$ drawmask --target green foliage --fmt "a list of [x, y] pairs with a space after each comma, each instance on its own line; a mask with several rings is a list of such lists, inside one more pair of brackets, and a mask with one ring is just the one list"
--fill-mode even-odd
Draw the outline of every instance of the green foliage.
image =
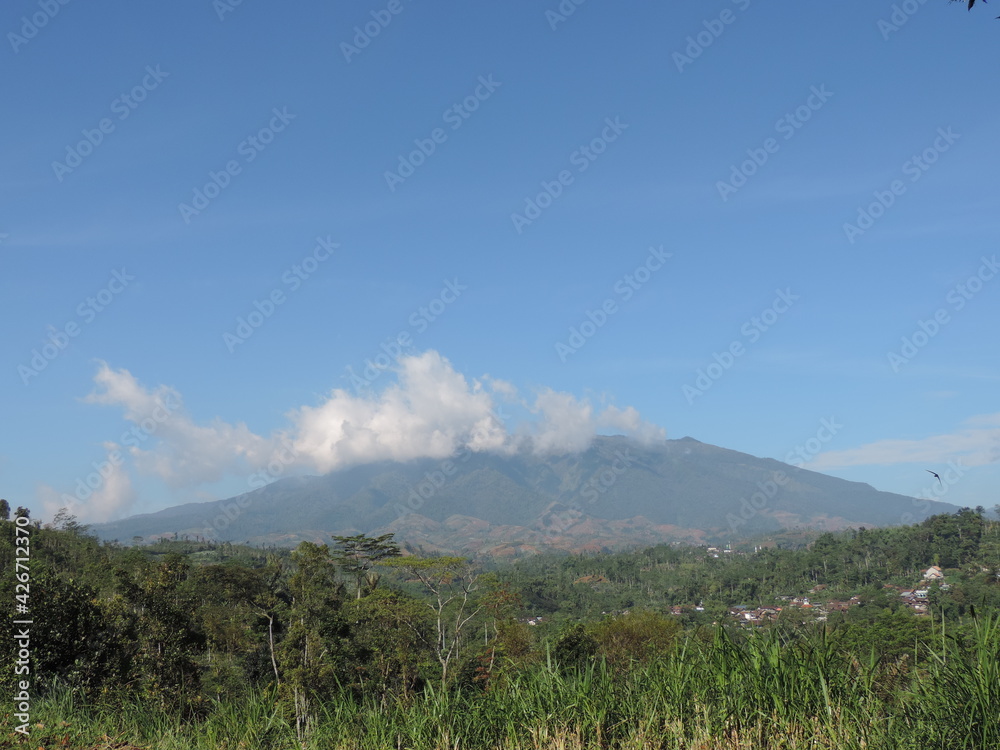
[[186, 582], [190, 598], [196, 602], [196, 619], [198, 630], [204, 634], [207, 652], [201, 659], [205, 692], [214, 697], [238, 692], [247, 679], [255, 683], [266, 683], [279, 678], [274, 651], [275, 628], [280, 632], [282, 617], [287, 611], [287, 595], [280, 581], [281, 571], [277, 561], [272, 561], [267, 567], [256, 569], [235, 565], [210, 564], [197, 568]]
[[678, 621], [651, 611], [637, 611], [618, 617], [607, 618], [596, 624], [591, 630], [592, 636], [597, 646], [597, 653], [616, 669], [631, 668], [634, 662], [644, 662], [661, 657], [670, 651], [683, 628]]
[[183, 585], [190, 573], [190, 566], [179, 554], [157, 565], [145, 565], [132, 569], [120, 567], [114, 571], [120, 593], [107, 604], [106, 608], [122, 637], [125, 656], [132, 664], [131, 685], [138, 687], [142, 695], [164, 706], [186, 713], [197, 710], [200, 702], [200, 675], [195, 656], [204, 646], [204, 636], [196, 628], [192, 616], [192, 602], [185, 596]]
[[581, 667], [595, 656], [598, 650], [598, 642], [582, 623], [575, 623], [562, 633], [556, 641], [552, 654], [553, 658], [561, 665], [565, 667]]
[[281, 693], [294, 718], [297, 734], [300, 740], [308, 734], [317, 717], [317, 701], [326, 700], [338, 686], [336, 664], [347, 629], [340, 610], [344, 599], [343, 587], [335, 579], [335, 566], [328, 546], [302, 542], [293, 554], [294, 572], [288, 580], [288, 590], [291, 597], [287, 630], [278, 650], [277, 659], [282, 681], [280, 687]]
[[463, 645], [470, 625], [487, 602], [478, 600], [480, 573], [473, 564], [463, 558], [453, 557], [419, 558], [407, 557], [385, 562], [390, 568], [402, 570], [419, 582], [423, 593], [428, 599], [427, 606], [431, 609], [434, 629], [430, 646], [441, 668], [441, 683], [446, 686], [449, 678], [449, 668], [461, 657]]
[[[707, 624], [718, 621], [728, 607], [779, 605], [775, 597], [801, 595], [818, 586], [825, 588], [819, 598], [847, 599], [863, 592], [870, 599], [887, 584], [911, 588], [920, 583], [923, 572], [938, 559], [944, 564], [960, 566], [953, 589], [935, 601], [941, 607], [948, 607], [957, 615], [967, 614], [970, 604], [995, 601], [983, 567], [995, 574], [1000, 571], [1000, 523], [985, 519], [979, 511], [965, 509], [955, 514], [932, 517], [915, 526], [852, 530], [822, 534], [804, 549], [762, 548], [755, 552], [707, 553], [704, 548], [658, 547], [636, 552], [579, 556], [543, 555], [517, 562], [497, 574], [523, 597], [526, 612], [535, 615], [555, 614], [568, 619], [596, 619], [604, 613], [639, 608], [659, 610], [678, 605], [685, 607], [685, 618]], [[880, 593], [878, 607], [899, 607], [899, 601]], [[692, 607], [703, 602], [704, 612], [694, 614]]]
[[580, 670], [564, 671], [539, 663], [486, 691], [471, 688], [442, 691], [429, 687], [407, 700], [384, 702], [371, 694], [358, 699], [348, 691], [334, 695], [321, 706], [311, 735], [302, 741], [276, 708], [273, 693], [261, 690], [242, 700], [220, 702], [198, 723], [180, 722], [156, 707], [128, 701], [112, 710], [77, 705], [63, 692], [38, 705], [40, 722], [54, 729], [35, 739], [57, 747], [61, 733], [73, 736], [74, 747], [99, 746], [100, 737], [110, 735], [159, 750], [189, 748], [277, 750], [297, 746], [311, 750], [383, 750], [390, 747], [436, 750], [443, 748], [534, 750], [542, 748], [642, 750], [689, 750], [693, 748], [784, 748], [788, 750], [862, 748], [869, 750], [979, 750], [1000, 746], [996, 707], [1000, 698], [1000, 636], [996, 619], [979, 620], [966, 639], [935, 638], [932, 667], [906, 675], [895, 691], [882, 692], [894, 667], [863, 661], [833, 645], [821, 632], [796, 639], [777, 631], [755, 633], [741, 639], [717, 629], [708, 644], [693, 636], [681, 640], [668, 656], [619, 672], [598, 661]]
[[407, 696], [423, 685], [423, 676], [432, 662], [433, 623], [429, 609], [421, 602], [401, 592], [378, 589], [363, 598], [347, 602], [344, 607], [343, 617], [350, 625], [350, 653], [346, 661], [342, 684], [352, 689], [357, 696], [369, 695], [376, 696], [384, 703], [390, 702], [394, 696]]
[[89, 530], [89, 526], [79, 523], [77, 516], [70, 514], [67, 508], [61, 508], [54, 517], [50, 528], [68, 532], [71, 534], [84, 534]]
[[121, 633], [107, 617], [104, 609], [97, 603], [96, 592], [90, 587], [63, 577], [42, 568], [32, 575], [32, 642], [31, 659], [38, 687], [63, 683], [81, 689], [93, 697], [102, 687], [119, 685], [130, 677], [130, 663]]
[[[1000, 705], [1000, 525], [977, 509], [929, 519], [913, 527], [859, 530], [818, 536], [808, 548], [710, 554], [703, 548], [657, 547], [631, 553], [540, 557], [484, 573], [469, 561], [455, 557], [381, 559], [382, 583], [346, 591], [329, 547], [305, 542], [290, 554], [179, 540], [126, 549], [101, 544], [64, 520], [57, 529], [31, 526], [34, 683], [42, 746], [103, 746], [105, 735], [148, 747], [353, 748], [537, 748], [754, 747], [979, 748], [1000, 746], [995, 706]], [[929, 615], [915, 614], [898, 594], [917, 585], [934, 555], [949, 570], [948, 587], [929, 586]], [[826, 622], [775, 598], [807, 595], [816, 603], [858, 597], [850, 607], [831, 610]], [[778, 620], [738, 624], [727, 609], [734, 604], [783, 606]], [[13, 610], [13, 569], [2, 567], [0, 604]], [[14, 559], [13, 522], [1, 521], [0, 556]], [[13, 639], [3, 631], [0, 666], [10, 681]]]
[[386, 559], [400, 556], [401, 552], [397, 544], [391, 541], [394, 535], [390, 533], [375, 537], [369, 537], [363, 533], [353, 536], [332, 536], [336, 543], [333, 558], [344, 572], [355, 577], [357, 582], [357, 598], [361, 599], [364, 582], [368, 579], [373, 589], [377, 585], [378, 577], [370, 577], [372, 568]]

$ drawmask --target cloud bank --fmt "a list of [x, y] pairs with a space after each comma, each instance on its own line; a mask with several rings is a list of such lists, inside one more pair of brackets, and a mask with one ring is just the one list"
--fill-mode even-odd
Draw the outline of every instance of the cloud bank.
[[[431, 350], [418, 355], [399, 357], [395, 383], [373, 395], [357, 395], [335, 388], [320, 404], [298, 406], [287, 412], [288, 426], [269, 435], [257, 435], [243, 423], [231, 424], [217, 418], [200, 424], [185, 410], [181, 394], [169, 386], [145, 387], [127, 370], [101, 363], [94, 379], [95, 389], [84, 401], [120, 409], [131, 426], [118, 444], [108, 444], [108, 464], [115, 451], [130, 458], [131, 468], [139, 475], [156, 477], [173, 489], [190, 489], [231, 476], [276, 476], [265, 467], [280, 466], [279, 474], [298, 472], [326, 473], [356, 465], [385, 460], [404, 461], [422, 458], [445, 458], [463, 450], [509, 454], [524, 450], [542, 454], [561, 454], [585, 451], [600, 430], [624, 434], [646, 443], [666, 439], [665, 430], [643, 420], [635, 409], [610, 406], [598, 410], [587, 400], [546, 388], [526, 399], [511, 383], [486, 376], [469, 380], [438, 352]], [[91, 493], [75, 512], [87, 521], [104, 521], [127, 514], [136, 498], [127, 467], [118, 461], [109, 477], [82, 486]], [[517, 404], [534, 418], [509, 426], [502, 415], [503, 404]], [[52, 488], [44, 486], [39, 490], [49, 512], [66, 505]]]

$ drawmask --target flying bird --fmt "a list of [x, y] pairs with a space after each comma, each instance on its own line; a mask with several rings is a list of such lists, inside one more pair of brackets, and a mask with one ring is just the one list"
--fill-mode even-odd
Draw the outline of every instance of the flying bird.
[[940, 485], [943, 486], [943, 483], [939, 474], [930, 470], [924, 470], [932, 474], [938, 480]]

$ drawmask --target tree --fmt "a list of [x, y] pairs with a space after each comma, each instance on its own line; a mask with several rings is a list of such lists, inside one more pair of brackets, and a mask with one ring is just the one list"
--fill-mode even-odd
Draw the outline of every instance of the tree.
[[264, 589], [254, 594], [249, 605], [268, 621], [268, 641], [270, 662], [276, 679], [276, 684], [280, 685], [281, 679], [276, 658], [275, 647], [275, 621], [286, 603], [283, 591], [280, 587], [282, 579], [282, 570], [280, 560], [273, 555], [268, 558], [266, 567], [261, 571], [265, 584]]
[[430, 614], [423, 603], [404, 593], [383, 588], [373, 591], [363, 598], [345, 603], [344, 616], [351, 624], [350, 644], [351, 656], [345, 662], [345, 682], [360, 696], [376, 696], [383, 707], [389, 706], [394, 696], [412, 694], [421, 684], [420, 672], [433, 658], [428, 645], [433, 642]]
[[442, 684], [446, 683], [449, 677], [449, 668], [459, 656], [467, 627], [484, 605], [473, 601], [472, 595], [478, 588], [479, 574], [468, 560], [458, 557], [420, 558], [407, 557], [396, 560], [386, 561], [387, 565], [401, 568], [418, 580], [431, 597], [431, 601], [425, 603], [433, 611], [434, 629], [434, 641], [430, 645], [441, 668]]
[[55, 529], [68, 532], [74, 534], [84, 534], [89, 530], [89, 526], [79, 523], [77, 516], [69, 513], [68, 508], [62, 507], [55, 515], [52, 522], [51, 527]]
[[99, 605], [96, 591], [71, 579], [66, 580], [43, 567], [32, 579], [32, 670], [48, 686], [64, 681], [74, 688], [93, 694], [105, 684], [115, 684], [127, 679], [129, 663], [127, 652], [113, 621]]
[[281, 678], [277, 663], [275, 643], [275, 624], [280, 628], [282, 615], [287, 608], [279, 588], [280, 568], [275, 560], [269, 560], [265, 567], [256, 569], [238, 565], [211, 564], [198, 568], [189, 580], [191, 598], [197, 602], [197, 619], [206, 637], [209, 650], [207, 675], [211, 680], [209, 687], [217, 693], [238, 694], [247, 682], [267, 681], [272, 673], [275, 683], [280, 685]]
[[620, 670], [626, 670], [633, 661], [642, 662], [669, 651], [682, 628], [678, 621], [651, 611], [629, 613], [620, 617], [605, 619], [593, 628], [592, 633], [600, 654], [606, 658], [609, 664]]
[[369, 572], [375, 565], [388, 558], [400, 556], [401, 552], [397, 544], [391, 541], [395, 534], [391, 533], [375, 537], [369, 537], [362, 533], [354, 536], [331, 536], [337, 542], [333, 558], [344, 572], [355, 577], [357, 582], [357, 599], [361, 598], [364, 583], [367, 579], [374, 589], [378, 582], [378, 576]]
[[281, 689], [284, 696], [291, 699], [298, 740], [303, 744], [316, 718], [317, 697], [321, 701], [336, 689], [335, 657], [339, 654], [347, 634], [341, 611], [344, 587], [335, 580], [335, 569], [328, 546], [302, 542], [291, 555], [297, 568], [287, 583], [291, 599], [286, 635], [279, 648], [279, 665], [282, 676]]
[[204, 638], [197, 630], [192, 619], [194, 605], [183, 595], [182, 586], [190, 573], [190, 564], [179, 554], [169, 554], [160, 565], [120, 566], [114, 570], [120, 594], [110, 605], [125, 635], [123, 639], [128, 644], [138, 684], [144, 688], [147, 696], [158, 701], [162, 706], [190, 710], [200, 684], [199, 670], [195, 658], [202, 649]]
[[598, 649], [598, 644], [595, 638], [590, 634], [582, 623], [576, 623], [560, 634], [552, 654], [556, 661], [564, 668], [579, 667], [594, 657]]
[[0, 499], [0, 520], [4, 521], [8, 521], [10, 517], [10, 506], [7, 500], [3, 499]]
[[479, 582], [486, 590], [480, 601], [484, 617], [480, 629], [476, 628], [476, 641], [480, 631], [483, 636], [483, 642], [477, 653], [464, 663], [462, 681], [486, 689], [508, 671], [522, 668], [536, 657], [532, 628], [515, 618], [523, 609], [521, 598], [507, 583], [501, 582], [494, 573], [481, 575]]

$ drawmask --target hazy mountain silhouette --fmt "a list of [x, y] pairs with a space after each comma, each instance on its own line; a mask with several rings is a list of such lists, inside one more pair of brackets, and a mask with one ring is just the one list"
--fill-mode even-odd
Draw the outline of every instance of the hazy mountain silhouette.
[[597, 437], [588, 450], [577, 454], [541, 456], [525, 452], [510, 456], [466, 452], [446, 461], [426, 459], [405, 463], [385, 462], [354, 467], [325, 475], [288, 478], [226, 501], [186, 504], [93, 527], [100, 538], [130, 541], [135, 535], [148, 539], [175, 534], [254, 543], [294, 544], [301, 540], [328, 541], [331, 534], [396, 532], [398, 541], [430, 551], [508, 555], [530, 553], [546, 547], [595, 550], [672, 541], [722, 542], [785, 528], [804, 527], [833, 529], [910, 523], [932, 514], [955, 512], [956, 506], [911, 498], [686, 438], [642, 445], [622, 437]]

